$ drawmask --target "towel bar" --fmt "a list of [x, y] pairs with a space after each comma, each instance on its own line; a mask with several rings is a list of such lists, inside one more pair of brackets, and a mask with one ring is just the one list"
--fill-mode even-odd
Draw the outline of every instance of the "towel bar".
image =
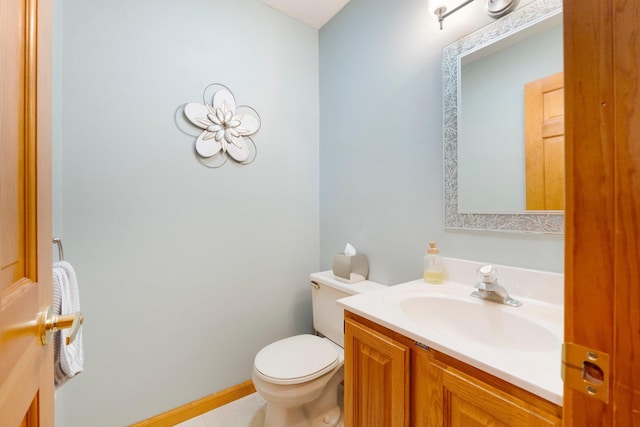
[[53, 243], [57, 245], [59, 258], [59, 261], [63, 261], [64, 259], [64, 253], [61, 238], [55, 237], [52, 240]]

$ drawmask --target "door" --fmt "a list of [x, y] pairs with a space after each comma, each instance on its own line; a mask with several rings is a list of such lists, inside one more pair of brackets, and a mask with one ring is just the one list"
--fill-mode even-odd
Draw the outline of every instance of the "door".
[[[633, 0], [564, 0], [565, 61], [567, 190], [565, 253], [565, 340], [609, 356], [609, 375], [601, 379], [597, 378], [580, 381], [575, 388], [564, 382], [564, 417], [566, 426], [640, 426], [640, 236], [640, 44], [638, 23], [640, 19], [640, 2]], [[572, 361], [570, 365], [580, 368], [580, 362]], [[592, 362], [598, 366], [602, 356]]]
[[564, 167], [564, 73], [560, 72], [525, 84], [524, 95], [525, 129], [526, 187], [526, 210], [564, 210], [564, 190], [565, 184]]
[[50, 77], [51, 7], [50, 0], [0, 0], [0, 268], [0, 425], [9, 427], [20, 426], [53, 426], [53, 345], [41, 345], [39, 318], [43, 308], [51, 304], [52, 257], [51, 226], [51, 172], [50, 135], [51, 119]]

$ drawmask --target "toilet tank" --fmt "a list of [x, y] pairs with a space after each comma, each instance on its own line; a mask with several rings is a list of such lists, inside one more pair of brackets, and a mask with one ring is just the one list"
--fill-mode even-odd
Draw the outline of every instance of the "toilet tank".
[[312, 290], [313, 323], [315, 331], [321, 334], [340, 346], [344, 348], [344, 330], [343, 326], [344, 314], [344, 310], [335, 302], [339, 299], [365, 292], [386, 288], [386, 286], [378, 283], [367, 280], [355, 283], [346, 283], [335, 279], [331, 270], [310, 274]]

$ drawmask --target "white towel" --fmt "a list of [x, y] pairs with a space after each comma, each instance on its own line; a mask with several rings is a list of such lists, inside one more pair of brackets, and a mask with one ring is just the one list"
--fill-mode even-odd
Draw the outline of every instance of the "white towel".
[[[69, 379], [62, 370], [60, 364], [60, 332], [54, 332], [54, 382], [56, 389], [66, 382]], [[53, 287], [53, 301], [52, 305], [55, 314], [60, 316], [61, 310], [61, 282], [59, 269], [53, 269], [53, 279], [52, 283]]]
[[[70, 334], [70, 329], [62, 330], [56, 334], [54, 347], [55, 357], [55, 383], [58, 387], [69, 379], [82, 372], [83, 368], [84, 357], [82, 335], [82, 327], [81, 325], [75, 340], [66, 346], [66, 339]], [[53, 264], [54, 308], [57, 314], [71, 314], [80, 311], [80, 302], [77, 278], [73, 267], [67, 261], [60, 261]]]

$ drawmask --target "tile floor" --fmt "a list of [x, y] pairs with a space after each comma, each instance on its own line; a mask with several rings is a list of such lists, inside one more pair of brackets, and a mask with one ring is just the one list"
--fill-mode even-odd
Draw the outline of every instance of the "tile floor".
[[[262, 397], [256, 393], [247, 396], [194, 418], [179, 424], [175, 427], [262, 427], [264, 420], [266, 403]], [[342, 385], [338, 386], [338, 398], [340, 406], [343, 407], [344, 391]], [[339, 425], [339, 427], [343, 426], [342, 419]]]
[[265, 407], [265, 400], [255, 392], [247, 396], [177, 425], [179, 427], [262, 427], [264, 419]]

